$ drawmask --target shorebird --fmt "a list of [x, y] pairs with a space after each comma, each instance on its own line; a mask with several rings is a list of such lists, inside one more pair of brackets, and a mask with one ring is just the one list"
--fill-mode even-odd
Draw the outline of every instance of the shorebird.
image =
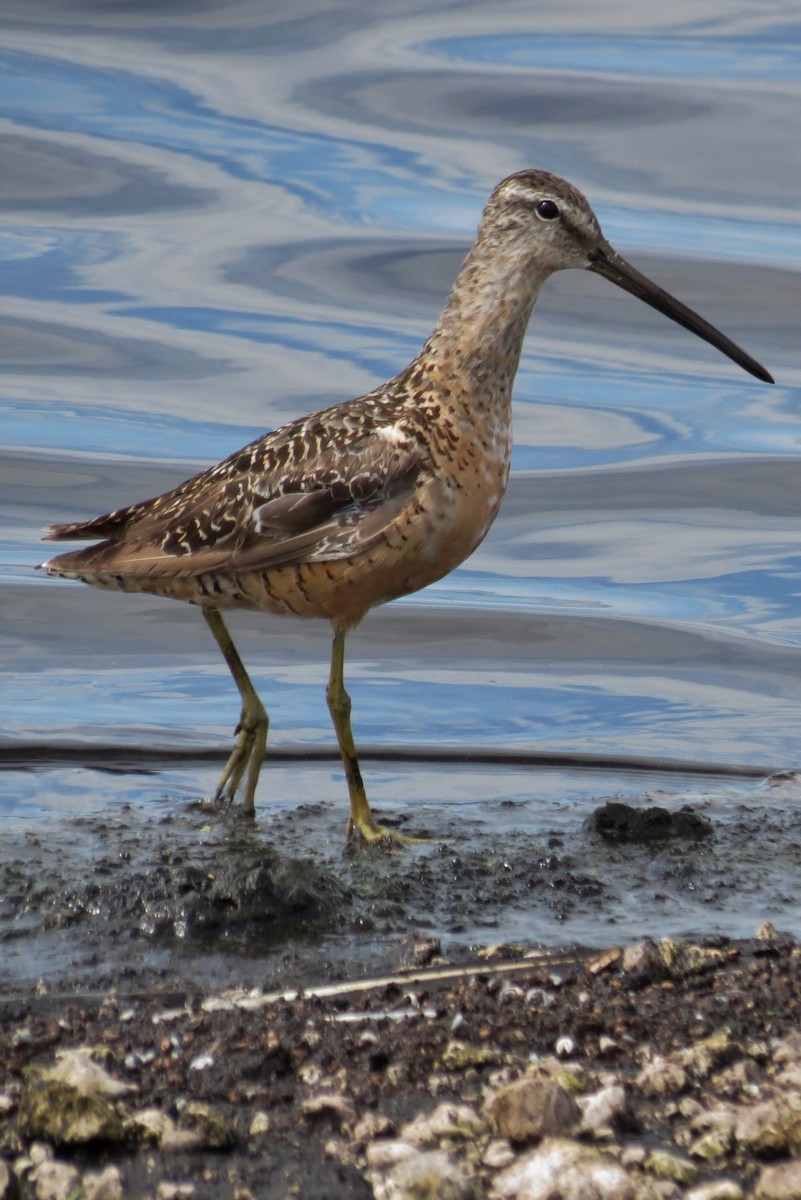
[[43, 565], [50, 574], [109, 589], [148, 593], [199, 605], [240, 692], [241, 710], [233, 747], [214, 795], [217, 801], [232, 801], [243, 784], [243, 810], [252, 816], [268, 730], [268, 716], [231, 639], [220, 610], [243, 608], [329, 620], [334, 631], [327, 699], [342, 758], [350, 799], [349, 835], [371, 842], [387, 838], [412, 841], [376, 823], [367, 799], [351, 728], [351, 702], [344, 683], [345, 638], [373, 606], [413, 593], [452, 571], [479, 545], [497, 515], [507, 486], [511, 449], [511, 393], [527, 326], [542, 285], [553, 272], [572, 267], [592, 270], [700, 336], [761, 381], [774, 382], [763, 367], [713, 326], [637, 271], [610, 247], [584, 195], [561, 178], [533, 168], [513, 174], [497, 185], [486, 205], [474, 244], [462, 266], [439, 321], [418, 356], [395, 377], [364, 396], [335, 405], [270, 432], [167, 493], [93, 519], [49, 527], [46, 540], [99, 539], [93, 546], [59, 555]]

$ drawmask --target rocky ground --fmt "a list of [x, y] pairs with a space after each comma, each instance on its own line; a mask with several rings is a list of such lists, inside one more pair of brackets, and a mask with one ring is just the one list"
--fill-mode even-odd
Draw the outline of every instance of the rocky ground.
[[145, 1200], [263, 1200], [282, 1199], [473, 1200], [732, 1200], [751, 1196], [779, 1200], [801, 1196], [801, 944], [767, 925], [754, 941], [647, 941], [584, 956], [547, 956], [512, 947], [489, 947], [468, 964], [444, 962], [435, 939], [423, 940], [412, 951], [413, 965], [382, 980], [334, 984], [300, 995], [163, 993], [65, 996], [42, 994], [3, 1001], [0, 1026], [0, 1199], [5, 1200]]

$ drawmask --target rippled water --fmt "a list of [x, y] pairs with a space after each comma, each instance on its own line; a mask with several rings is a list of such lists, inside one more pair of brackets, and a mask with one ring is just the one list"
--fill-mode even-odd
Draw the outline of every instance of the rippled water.
[[[154, 494], [286, 419], [372, 388], [412, 358], [435, 320], [493, 183], [511, 170], [538, 165], [565, 175], [587, 192], [612, 243], [635, 263], [746, 347], [777, 376], [773, 389], [750, 378], [704, 344], [597, 278], [574, 271], [551, 280], [536, 311], [517, 383], [514, 473], [505, 507], [489, 538], [467, 564], [437, 585], [372, 617], [350, 643], [357, 740], [366, 745], [443, 746], [783, 767], [798, 763], [801, 722], [799, 316], [801, 309], [798, 125], [801, 29], [795, 4], [679, 0], [660, 16], [633, 3], [533, 6], [513, 3], [338, 5], [302, 0], [285, 16], [260, 3], [10, 4], [0, 14], [0, 468], [3, 745], [84, 745], [223, 747], [238, 707], [227, 673], [197, 616], [165, 601], [104, 595], [36, 575], [42, 524], [87, 516]], [[271, 712], [277, 746], [332, 745], [324, 697], [328, 631], [265, 617], [232, 620]], [[49, 769], [5, 775], [0, 813], [32, 819], [101, 802], [54, 760]], [[459, 790], [445, 771], [413, 779], [377, 765], [369, 770], [376, 804], [401, 809], [410, 795], [459, 805]], [[334, 770], [320, 784], [345, 809], [344, 787]], [[143, 806], [162, 795], [147, 778], [135, 790]], [[209, 790], [211, 767], [183, 786]], [[490, 783], [494, 799], [508, 786], [501, 768]]]

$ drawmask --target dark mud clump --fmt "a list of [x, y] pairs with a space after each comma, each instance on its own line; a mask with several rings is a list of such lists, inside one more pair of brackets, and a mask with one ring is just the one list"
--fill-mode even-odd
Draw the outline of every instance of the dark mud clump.
[[648, 842], [668, 839], [697, 840], [711, 836], [714, 827], [711, 822], [688, 805], [672, 811], [658, 805], [640, 808], [618, 801], [609, 801], [593, 812], [587, 822], [587, 829], [612, 842]]

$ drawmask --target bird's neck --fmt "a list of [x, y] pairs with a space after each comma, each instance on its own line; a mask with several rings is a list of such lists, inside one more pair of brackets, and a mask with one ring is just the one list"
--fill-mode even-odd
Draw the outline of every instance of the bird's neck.
[[549, 272], [539, 271], [529, 255], [501, 246], [493, 239], [480, 236], [464, 262], [441, 316], [422, 353], [436, 371], [452, 371], [488, 390], [509, 394], [518, 366], [528, 323], [541, 286]]

